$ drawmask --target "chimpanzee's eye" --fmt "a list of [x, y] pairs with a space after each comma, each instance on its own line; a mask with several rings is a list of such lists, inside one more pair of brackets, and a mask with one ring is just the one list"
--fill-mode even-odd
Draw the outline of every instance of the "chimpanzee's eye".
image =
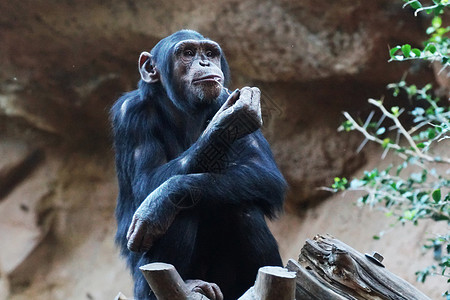
[[184, 50], [184, 53], [183, 51], [184, 56], [194, 56], [194, 51], [187, 49], [189, 50]]

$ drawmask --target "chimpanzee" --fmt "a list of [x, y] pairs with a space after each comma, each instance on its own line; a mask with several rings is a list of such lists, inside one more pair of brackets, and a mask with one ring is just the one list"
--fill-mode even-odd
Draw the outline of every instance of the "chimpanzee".
[[253, 284], [258, 270], [262, 266], [282, 264], [277, 244], [266, 224], [265, 217], [272, 218], [282, 209], [286, 183], [276, 165], [268, 144], [259, 129], [262, 125], [259, 88], [245, 87], [228, 95], [229, 67], [220, 46], [215, 42], [192, 30], [181, 30], [161, 40], [150, 52], [142, 52], [138, 62], [141, 78], [138, 89], [125, 94], [112, 106], [111, 113], [114, 133], [119, 192], [116, 210], [118, 226], [116, 241], [120, 246], [134, 277], [136, 299], [155, 299], [138, 267], [155, 261], [173, 264], [184, 280], [200, 279], [196, 281], [187, 281], [189, 287], [206, 295], [212, 299], [236, 299]]

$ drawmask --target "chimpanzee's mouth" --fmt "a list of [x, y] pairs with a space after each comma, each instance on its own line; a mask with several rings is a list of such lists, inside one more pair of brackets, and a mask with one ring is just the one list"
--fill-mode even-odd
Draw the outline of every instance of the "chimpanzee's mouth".
[[198, 78], [194, 79], [192, 82], [192, 83], [209, 82], [219, 82], [220, 84], [221, 78], [219, 76], [215, 75], [208, 75]]

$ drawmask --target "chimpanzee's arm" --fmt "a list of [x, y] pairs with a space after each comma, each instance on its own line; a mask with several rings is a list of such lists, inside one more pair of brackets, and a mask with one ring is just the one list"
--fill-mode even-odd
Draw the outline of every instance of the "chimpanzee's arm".
[[153, 177], [166, 179], [177, 173], [170, 174], [170, 170], [179, 169], [179, 174], [187, 174], [203, 172], [220, 172], [227, 168], [225, 158], [235, 141], [255, 131], [261, 127], [262, 123], [260, 101], [260, 93], [259, 89], [246, 87], [242, 91], [237, 90], [231, 94], [212, 119], [207, 127], [197, 141], [186, 151], [174, 160], [154, 170], [157, 175]]
[[151, 134], [154, 124], [150, 123], [159, 118], [147, 115], [148, 110], [143, 106], [143, 102], [135, 99], [128, 104], [124, 101], [119, 101], [113, 109], [113, 126], [115, 130], [116, 154], [120, 157], [117, 162], [127, 172], [132, 185], [135, 198], [141, 201], [151, 192], [172, 176], [185, 174], [209, 172], [221, 172], [228, 166], [226, 157], [231, 147], [235, 141], [259, 128], [262, 122], [260, 113], [259, 90], [255, 89], [245, 88], [240, 92], [236, 90], [221, 107], [197, 141], [191, 147], [174, 159], [167, 161], [163, 143]]
[[[241, 147], [241, 152], [236, 153], [236, 158], [229, 162], [229, 166], [224, 172], [218, 173], [208, 172], [173, 176], [167, 180], [157, 189], [155, 194], [160, 192], [172, 205], [180, 209], [195, 207], [201, 205], [216, 207], [223, 205], [241, 206], [250, 205], [255, 205], [260, 207], [266, 215], [273, 216], [275, 212], [281, 208], [286, 184], [273, 158], [268, 145], [262, 134], [260, 131], [242, 138], [234, 148]], [[209, 199], [202, 204], [201, 199]]]
[[[149, 194], [161, 185], [168, 179], [175, 175], [192, 173], [200, 163], [207, 166], [207, 160], [201, 160], [202, 157], [206, 158], [210, 157], [220, 164], [221, 160], [216, 158], [222, 158], [230, 145], [218, 144], [214, 142], [220, 129], [206, 131], [191, 147], [174, 159], [168, 160], [167, 147], [171, 147], [170, 143], [164, 143], [160, 136], [155, 135], [162, 131], [160, 117], [150, 106], [154, 104], [148, 99], [143, 100], [137, 90], [123, 95], [114, 105], [111, 110], [111, 117], [113, 128], [116, 157], [116, 169], [118, 177], [119, 193], [116, 210], [116, 217], [118, 221], [117, 241], [123, 243], [133, 215], [140, 205]], [[172, 134], [172, 132], [166, 132], [163, 134]], [[208, 165], [214, 166], [214, 162]]]
[[[154, 108], [149, 100], [142, 100], [138, 91], [133, 91], [120, 98], [111, 109], [111, 116], [113, 128], [116, 157], [116, 164], [119, 181], [120, 190], [124, 190], [125, 194], [136, 199], [139, 203], [152, 191], [173, 175], [193, 173], [200, 169], [200, 164], [205, 164], [206, 160], [202, 160], [203, 156], [215, 158], [224, 156], [227, 150], [222, 137], [218, 135], [220, 129], [205, 131], [199, 139], [185, 151], [172, 160], [170, 152], [171, 143], [176, 143], [175, 139], [171, 142], [172, 136], [164, 140], [162, 135], [175, 134], [167, 131]], [[220, 158], [215, 160], [220, 163]], [[179, 151], [175, 150], [174, 154]]]
[[150, 248], [154, 240], [164, 234], [177, 214], [182, 209], [195, 209], [204, 206], [218, 209], [222, 205], [241, 207], [252, 206], [258, 206], [268, 217], [273, 216], [282, 206], [286, 184], [274, 161], [267, 143], [259, 131], [242, 139], [236, 147], [244, 148], [236, 161], [222, 173], [201, 173], [172, 176], [148, 196], [137, 210], [134, 216], [127, 236], [129, 249], [135, 251], [144, 251]]
[[[204, 197], [222, 199], [234, 199], [242, 193], [243, 198], [258, 202], [267, 215], [272, 214], [277, 202], [281, 203], [284, 186], [284, 181], [273, 160], [269, 147], [261, 134], [246, 136], [261, 126], [260, 93], [257, 88], [244, 88], [241, 93], [233, 93], [219, 110], [199, 139], [187, 150], [175, 159], [167, 163], [163, 146], [156, 137], [150, 134], [153, 127], [143, 102], [136, 99], [127, 105], [127, 99], [118, 102], [113, 109], [113, 118], [119, 179], [119, 183], [127, 198], [118, 202], [132, 202], [118, 204], [125, 206], [127, 211], [134, 211], [142, 200], [146, 199], [135, 212], [127, 236], [129, 240], [128, 247], [132, 250], [148, 249], [149, 243], [166, 232], [180, 208], [176, 203], [183, 204], [183, 199], [196, 199], [185, 193], [201, 190]], [[231, 162], [221, 158], [233, 148], [246, 151], [241, 152], [238, 159]], [[142, 238], [149, 238], [148, 242], [142, 242]], [[122, 219], [123, 224], [127, 221]]]

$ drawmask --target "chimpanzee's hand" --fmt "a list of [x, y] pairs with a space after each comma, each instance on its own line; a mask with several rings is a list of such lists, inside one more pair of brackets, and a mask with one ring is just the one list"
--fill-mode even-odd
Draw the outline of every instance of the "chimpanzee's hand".
[[200, 293], [204, 295], [209, 299], [214, 300], [223, 300], [223, 295], [218, 285], [214, 283], [211, 283], [200, 280], [187, 280], [186, 283], [187, 286], [190, 291], [196, 292]]
[[128, 249], [135, 252], [143, 252], [149, 250], [153, 244], [153, 242], [165, 234], [167, 230], [172, 223], [178, 211], [175, 205], [170, 200], [168, 197], [164, 197], [159, 189], [158, 189], [153, 192], [144, 200], [135, 213], [128, 231], [127, 236], [128, 243], [127, 244]]
[[218, 133], [221, 139], [231, 143], [238, 139], [255, 131], [262, 126], [261, 108], [260, 99], [260, 90], [256, 88], [245, 87], [240, 90], [233, 92], [215, 115], [204, 132], [212, 131]]

